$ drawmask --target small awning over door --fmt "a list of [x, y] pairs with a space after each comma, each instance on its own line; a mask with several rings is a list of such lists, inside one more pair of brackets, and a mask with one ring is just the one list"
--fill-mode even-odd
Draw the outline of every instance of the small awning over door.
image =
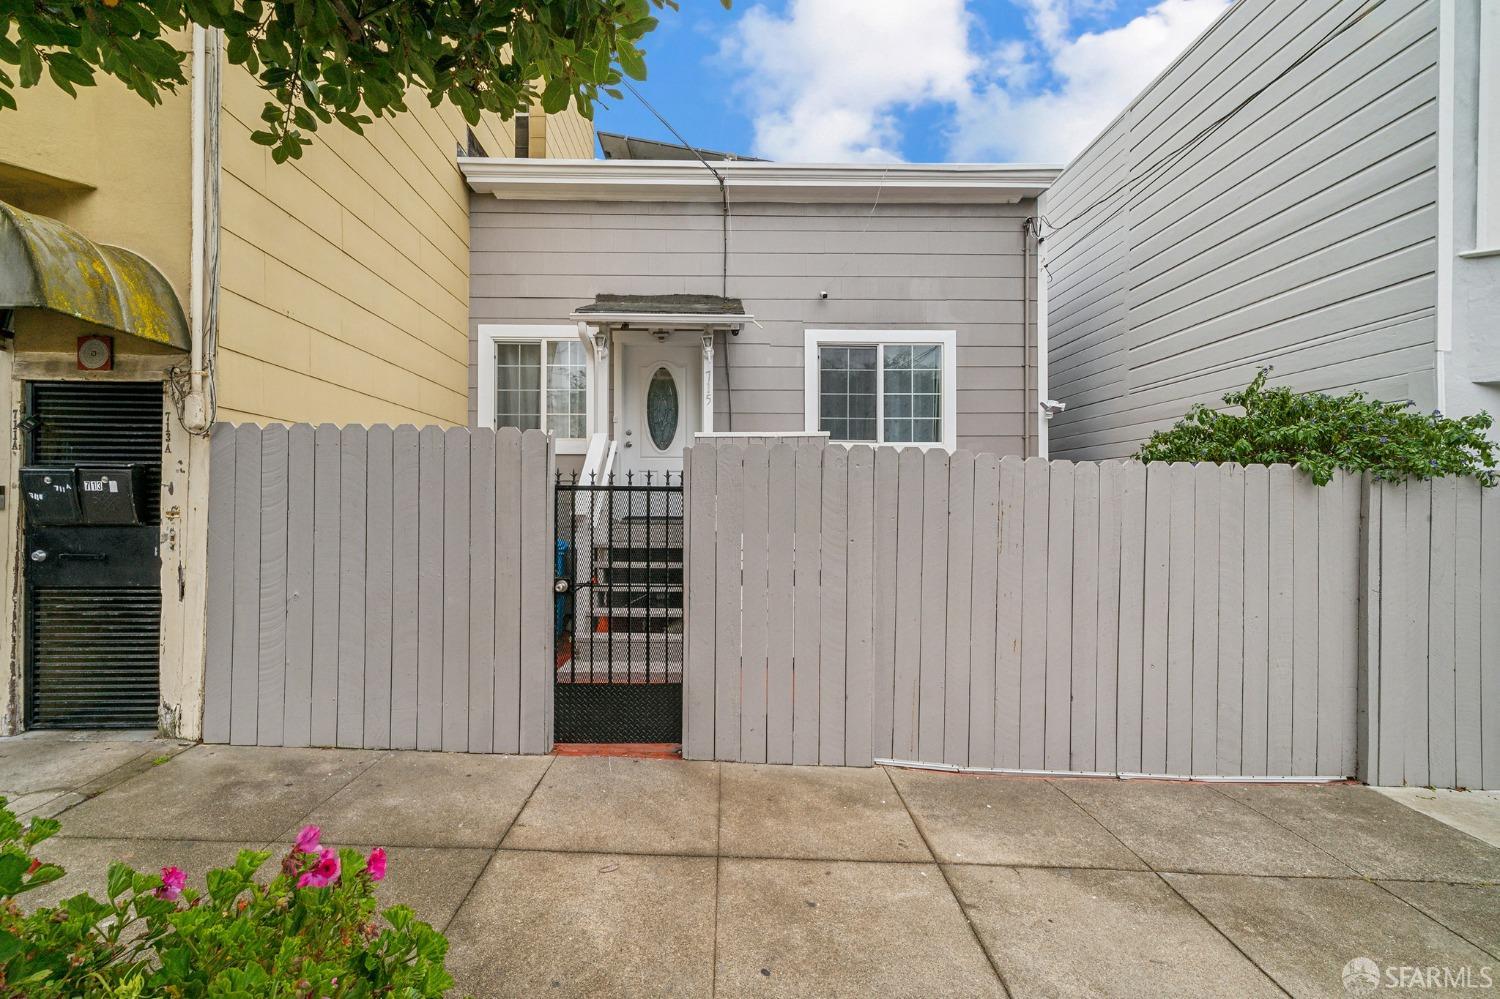
[[139, 255], [118, 247], [96, 244], [57, 220], [28, 213], [0, 201], [0, 309], [33, 308], [50, 310], [119, 332], [186, 351], [191, 348], [187, 319], [173, 289], [161, 272]]

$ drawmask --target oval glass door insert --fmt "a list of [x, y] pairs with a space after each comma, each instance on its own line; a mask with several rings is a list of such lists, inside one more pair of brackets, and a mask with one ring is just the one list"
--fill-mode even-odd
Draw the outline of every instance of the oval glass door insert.
[[656, 370], [649, 383], [646, 395], [646, 416], [647, 428], [652, 442], [659, 451], [666, 451], [676, 437], [679, 419], [679, 403], [677, 387], [673, 376], [664, 366]]

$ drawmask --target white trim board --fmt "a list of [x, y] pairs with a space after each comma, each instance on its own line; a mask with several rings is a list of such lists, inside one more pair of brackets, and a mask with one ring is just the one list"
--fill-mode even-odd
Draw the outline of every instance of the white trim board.
[[[578, 342], [577, 325], [531, 324], [527, 325], [479, 324], [477, 328], [477, 384], [476, 421], [480, 426], [495, 428], [496, 342], [536, 342], [540, 340], [562, 340]], [[586, 398], [586, 435], [582, 438], [568, 438], [554, 437], [555, 452], [559, 454], [587, 454], [590, 436], [597, 431], [598, 417], [595, 411], [594, 388], [596, 375], [592, 350], [584, 349], [585, 361], [589, 382]], [[545, 379], [541, 390], [545, 394]]]
[[[1053, 165], [1015, 164], [805, 164], [723, 160], [713, 165], [723, 178], [726, 191], [739, 201], [762, 200], [783, 203], [868, 203], [878, 190], [883, 203], [976, 203], [1007, 204], [1038, 196], [1054, 182], [1061, 169]], [[557, 199], [655, 201], [719, 201], [721, 192], [714, 176], [697, 161], [545, 160], [464, 157], [457, 162], [473, 192], [511, 199]]]
[[[957, 376], [957, 330], [838, 329], [809, 329], [804, 333], [804, 427], [808, 433], [819, 433], [819, 382], [817, 349], [820, 344], [875, 346], [887, 344], [939, 344], [942, 348], [942, 407], [941, 416], [942, 440], [934, 443], [832, 442], [837, 443], [920, 448], [941, 447], [950, 452], [956, 450]], [[883, 434], [882, 409], [877, 408], [877, 430]], [[883, 400], [883, 386], [878, 386], [877, 400]]]

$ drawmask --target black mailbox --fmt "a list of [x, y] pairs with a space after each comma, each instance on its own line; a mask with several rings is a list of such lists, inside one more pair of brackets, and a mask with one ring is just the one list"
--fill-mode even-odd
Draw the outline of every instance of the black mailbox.
[[30, 466], [20, 469], [20, 483], [24, 499], [27, 521], [33, 525], [76, 525], [82, 521], [74, 468], [70, 466]]
[[77, 469], [78, 497], [82, 516], [81, 523], [91, 525], [137, 525], [141, 523], [145, 504], [145, 466], [138, 463], [80, 465]]

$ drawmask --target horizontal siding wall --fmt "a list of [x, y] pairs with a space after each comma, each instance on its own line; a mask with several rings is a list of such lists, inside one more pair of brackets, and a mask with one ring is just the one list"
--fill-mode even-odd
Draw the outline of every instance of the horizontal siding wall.
[[1430, 408], [1435, 401], [1437, 0], [1387, 0], [1350, 23], [1366, 0], [1240, 0], [1067, 168], [1042, 200], [1048, 292], [1049, 395], [1069, 405], [1049, 426], [1051, 455], [1071, 459], [1127, 456], [1153, 431], [1169, 425], [1195, 403], [1219, 404], [1222, 393], [1247, 383], [1260, 365], [1273, 364], [1275, 381], [1304, 391], [1363, 389]]
[[1342, 475], [1322, 489], [1289, 467], [1047, 462], [956, 451], [824, 446], [817, 442], [721, 443], [700, 440], [689, 452], [688, 632], [684, 752], [689, 758], [866, 766], [883, 758], [973, 768], [1223, 776], [1343, 776], [1355, 773], [1355, 695], [1359, 630], [1360, 480]]
[[217, 425], [213, 430], [209, 529], [204, 741], [248, 745], [415, 749], [540, 754], [552, 747], [552, 457], [549, 438], [540, 432], [393, 427]]
[[[1026, 384], [1022, 297], [1025, 259], [1021, 226], [1035, 205], [877, 205], [732, 204], [728, 289], [759, 320], [715, 350], [715, 429], [748, 432], [804, 430], [804, 335], [807, 328], [955, 329], [958, 341], [958, 442], [965, 448], [1004, 454], [1021, 453]], [[722, 237], [719, 204], [507, 201], [476, 194], [471, 201], [471, 338], [482, 323], [568, 323], [572, 311], [601, 294], [721, 293]], [[475, 351], [470, 343], [470, 423], [477, 418]], [[729, 381], [732, 385], [733, 422], [729, 425]]]
[[1361, 682], [1361, 778], [1374, 785], [1455, 787], [1500, 790], [1500, 490], [1483, 488], [1471, 480], [1444, 479], [1432, 482], [1374, 483], [1365, 501], [1368, 530], [1364, 543], [1368, 566], [1361, 644], [1368, 667]]

